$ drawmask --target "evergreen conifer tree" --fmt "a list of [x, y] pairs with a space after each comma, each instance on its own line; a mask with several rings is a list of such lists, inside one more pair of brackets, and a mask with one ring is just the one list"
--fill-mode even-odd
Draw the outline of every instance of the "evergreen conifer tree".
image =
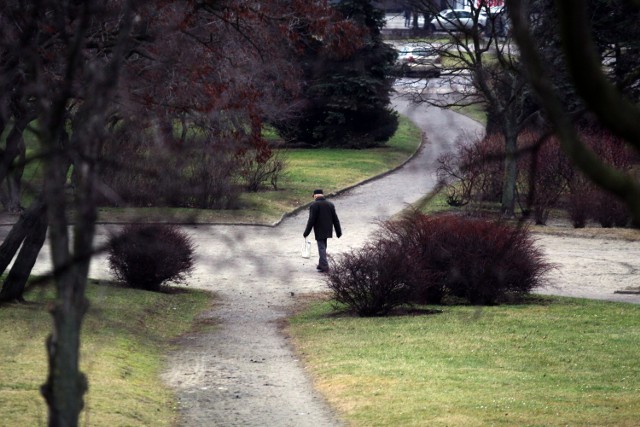
[[382, 145], [394, 134], [398, 124], [397, 114], [389, 108], [393, 80], [390, 76], [390, 69], [397, 57], [395, 50], [389, 45], [383, 42], [380, 30], [384, 23], [384, 12], [374, 7], [370, 0], [343, 0], [334, 2], [333, 7], [347, 19], [362, 26], [361, 37], [357, 42], [360, 47], [346, 56], [326, 48], [325, 41], [309, 38], [305, 50], [300, 59], [304, 70], [306, 84], [303, 90], [303, 107], [295, 117], [274, 125], [287, 141], [315, 146], [334, 146], [360, 148]]

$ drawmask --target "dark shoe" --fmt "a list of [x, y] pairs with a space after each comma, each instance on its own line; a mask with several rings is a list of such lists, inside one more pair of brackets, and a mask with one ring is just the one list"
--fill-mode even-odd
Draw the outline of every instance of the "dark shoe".
[[329, 268], [327, 267], [317, 267], [317, 271], [320, 273], [327, 273], [329, 270]]

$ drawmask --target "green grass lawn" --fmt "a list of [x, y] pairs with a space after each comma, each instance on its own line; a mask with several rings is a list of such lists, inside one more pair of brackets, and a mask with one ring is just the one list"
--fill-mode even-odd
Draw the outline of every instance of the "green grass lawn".
[[291, 319], [288, 331], [320, 390], [351, 426], [637, 426], [640, 403], [640, 363], [637, 352], [640, 347], [640, 306], [635, 305], [560, 298], [541, 298], [528, 304], [487, 307], [456, 306], [428, 307], [436, 311], [431, 314], [378, 318], [360, 318], [334, 314], [329, 303], [317, 303]]
[[[80, 425], [103, 426], [170, 426], [176, 424], [175, 398], [160, 378], [165, 355], [171, 348], [172, 340], [193, 328], [196, 315], [210, 305], [211, 295], [201, 291], [183, 290], [171, 294], [157, 293], [127, 289], [102, 283], [91, 282], [86, 293], [92, 304], [82, 327], [81, 369], [88, 376], [89, 390], [85, 397], [85, 408], [81, 415]], [[39, 287], [26, 294], [27, 304], [4, 305], [0, 310], [0, 367], [0, 426], [24, 426], [47, 425], [47, 408], [38, 388], [45, 382], [47, 373], [45, 339], [50, 332], [52, 321], [46, 307], [53, 297], [53, 289]]]
[[[323, 188], [327, 194], [332, 193], [383, 173], [403, 163], [418, 149], [422, 139], [421, 130], [408, 119], [401, 116], [398, 131], [383, 147], [359, 150], [347, 149], [286, 149], [286, 155], [288, 167], [279, 181], [278, 191], [266, 190], [255, 193], [244, 193], [240, 195], [241, 208], [232, 210], [139, 207], [131, 208], [100, 208], [98, 214], [100, 222], [128, 222], [141, 220], [156, 221], [268, 224], [278, 221], [284, 214], [312, 201], [310, 194], [314, 188]], [[42, 181], [42, 168], [40, 160], [27, 163], [23, 182], [24, 187], [22, 204], [28, 207]], [[34, 156], [37, 144], [31, 132], [26, 132], [27, 157]], [[265, 137], [269, 139], [277, 138], [272, 129], [265, 129]], [[0, 135], [0, 140], [7, 135]]]
[[[85, 407], [81, 419], [81, 424], [96, 426], [153, 426], [174, 425], [176, 413], [173, 395], [159, 379], [164, 356], [171, 348], [171, 341], [194, 326], [195, 316], [211, 303], [211, 295], [196, 291], [162, 294], [133, 290], [91, 282], [86, 293], [92, 305], [83, 325], [81, 357], [81, 369], [89, 377], [89, 390], [85, 397]], [[160, 208], [110, 209], [100, 210], [101, 220], [124, 221], [143, 218], [159, 221], [175, 215], [178, 219], [223, 222], [269, 223], [277, 220], [286, 212], [311, 201], [311, 190], [322, 186], [326, 193], [331, 193], [382, 173], [402, 163], [416, 151], [421, 142], [421, 131], [405, 118], [401, 118], [401, 124], [397, 133], [385, 147], [366, 150], [288, 150], [289, 173], [281, 180], [281, 190], [243, 195], [245, 209], [237, 211], [198, 211], [187, 209], [168, 210]], [[46, 309], [53, 297], [53, 289], [38, 287], [26, 294], [27, 304], [4, 305], [0, 310], [0, 339], [3, 344], [0, 354], [0, 389], [1, 425], [46, 425], [47, 409], [39, 391], [47, 376], [45, 340], [51, 329], [51, 318]], [[42, 179], [39, 161], [28, 164], [25, 182], [37, 188]]]
[[383, 173], [403, 163], [417, 150], [421, 142], [421, 131], [417, 126], [404, 117], [400, 117], [400, 126], [396, 133], [384, 147], [360, 150], [346, 149], [290, 149], [286, 151], [288, 165], [284, 176], [279, 180], [279, 191], [262, 191], [255, 193], [245, 193], [241, 195], [242, 209], [234, 210], [211, 210], [155, 208], [127, 209], [100, 209], [100, 221], [129, 221], [140, 217], [151, 218], [155, 220], [168, 219], [172, 220], [223, 223], [269, 224], [278, 221], [285, 213], [312, 201], [311, 192], [316, 188], [321, 188], [328, 194], [353, 185], [367, 179]]
[[465, 106], [455, 106], [451, 107], [451, 110], [464, 115], [486, 126], [487, 114], [482, 105], [478, 104], [472, 104]]

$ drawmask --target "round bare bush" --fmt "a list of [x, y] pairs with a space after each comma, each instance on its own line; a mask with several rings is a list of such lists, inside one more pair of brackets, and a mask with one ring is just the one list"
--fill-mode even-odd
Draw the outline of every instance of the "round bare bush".
[[415, 303], [436, 303], [445, 294], [463, 298], [473, 304], [493, 304], [511, 297], [525, 295], [543, 284], [545, 275], [553, 266], [544, 260], [543, 251], [536, 245], [527, 227], [516, 227], [504, 222], [454, 215], [428, 216], [415, 211], [398, 220], [385, 223], [378, 237], [379, 241], [391, 241], [403, 247], [406, 254], [404, 271], [414, 289]]
[[378, 316], [388, 314], [392, 309], [408, 302], [411, 290], [403, 275], [397, 273], [403, 269], [404, 254], [401, 247], [391, 242], [380, 242], [376, 244], [369, 244], [362, 248], [341, 255], [332, 265], [327, 276], [327, 283], [333, 294], [335, 300], [346, 305], [360, 316]]
[[120, 234], [112, 236], [108, 243], [108, 260], [110, 269], [118, 280], [134, 288], [156, 291], [160, 290], [162, 286], [170, 282], [177, 283], [183, 283], [193, 270], [195, 246], [189, 236], [176, 225], [149, 224], [149, 225], [132, 224], [124, 227]]

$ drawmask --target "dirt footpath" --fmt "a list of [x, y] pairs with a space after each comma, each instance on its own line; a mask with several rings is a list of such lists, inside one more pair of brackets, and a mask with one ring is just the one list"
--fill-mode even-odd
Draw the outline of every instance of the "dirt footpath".
[[[197, 244], [197, 269], [189, 285], [218, 293], [221, 302], [204, 316], [204, 321], [214, 323], [215, 327], [193, 336], [184, 337], [179, 350], [169, 356], [165, 380], [178, 394], [183, 426], [252, 426], [297, 427], [341, 426], [340, 421], [313, 388], [311, 383], [278, 326], [301, 293], [326, 290], [322, 275], [315, 272], [315, 257], [305, 261], [299, 253], [308, 212], [304, 211], [287, 219], [276, 227], [203, 225], [186, 227]], [[434, 184], [434, 162], [439, 154], [450, 149], [459, 134], [481, 132], [479, 124], [458, 114], [434, 108], [413, 107], [402, 101], [396, 101], [397, 109], [409, 116], [426, 131], [427, 143], [413, 161], [391, 175], [355, 188], [333, 199], [340, 217], [344, 234], [342, 238], [329, 240], [329, 253], [334, 254], [361, 246], [375, 228], [377, 220], [387, 218], [431, 191]], [[550, 276], [550, 283], [541, 293], [640, 303], [640, 295], [616, 294], [616, 290], [638, 285], [636, 272], [640, 267], [640, 242], [541, 235], [538, 242], [556, 267]], [[105, 259], [98, 259], [92, 265], [91, 277], [108, 277]], [[35, 270], [48, 271], [48, 256], [45, 251]], [[100, 226], [97, 244], [106, 238], [108, 227]]]

